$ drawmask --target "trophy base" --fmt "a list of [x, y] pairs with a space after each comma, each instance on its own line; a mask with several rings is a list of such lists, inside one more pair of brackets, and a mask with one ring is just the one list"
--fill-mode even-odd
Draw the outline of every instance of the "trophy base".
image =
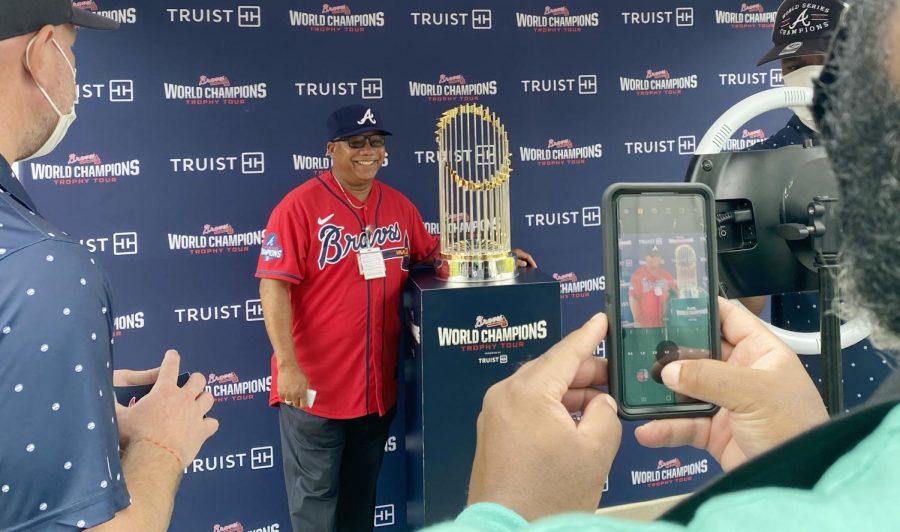
[[442, 255], [437, 261], [435, 267], [437, 277], [442, 280], [450, 282], [467, 282], [472, 283], [483, 282], [504, 281], [514, 279], [518, 274], [516, 265], [517, 261], [515, 254], [510, 253], [501, 255], [467, 258], [453, 258]]

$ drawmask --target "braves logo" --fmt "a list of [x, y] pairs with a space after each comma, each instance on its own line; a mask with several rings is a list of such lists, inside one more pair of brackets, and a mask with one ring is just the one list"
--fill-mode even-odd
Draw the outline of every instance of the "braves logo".
[[361, 119], [356, 124], [361, 125], [368, 121], [373, 125], [376, 125], [376, 121], [373, 113], [371, 109], [367, 108], [365, 113]]
[[453, 76], [448, 76], [442, 73], [439, 77], [438, 84], [450, 84], [465, 85], [466, 81], [465, 77], [461, 74]]
[[671, 79], [671, 76], [668, 70], [666, 69], [655, 71], [648, 69], [646, 73], [646, 79]]
[[681, 467], [680, 459], [676, 458], [666, 461], [662, 460], [658, 460], [657, 470], [662, 469], [669, 469], [674, 468]]
[[317, 236], [321, 244], [321, 249], [318, 259], [318, 265], [320, 270], [324, 269], [326, 265], [331, 265], [339, 263], [352, 251], [358, 251], [365, 247], [381, 247], [390, 242], [400, 243], [403, 239], [398, 221], [386, 227], [377, 227], [370, 233], [362, 232], [354, 234], [345, 233], [345, 227], [332, 224], [325, 224], [320, 227]]
[[67, 160], [69, 165], [75, 164], [82, 165], [86, 165], [91, 164], [96, 166], [102, 164], [100, 157], [96, 153], [82, 156], [78, 156], [72, 152]]
[[569, 16], [569, 10], [564, 6], [553, 8], [549, 6], [545, 6], [544, 16]]

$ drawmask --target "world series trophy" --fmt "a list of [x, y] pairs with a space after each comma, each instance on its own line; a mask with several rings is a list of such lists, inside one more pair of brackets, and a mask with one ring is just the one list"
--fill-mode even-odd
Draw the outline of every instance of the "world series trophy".
[[404, 298], [404, 312], [408, 320], [413, 356], [406, 359], [404, 408], [408, 477], [407, 523], [413, 529], [451, 519], [466, 502], [466, 494], [475, 447], [475, 425], [487, 388], [511, 375], [518, 366], [548, 350], [561, 337], [560, 286], [553, 278], [531, 267], [517, 271], [515, 255], [511, 251], [510, 183], [511, 159], [507, 131], [494, 112], [479, 104], [464, 104], [444, 112], [437, 122], [436, 136], [439, 173], [439, 221], [441, 254], [436, 263], [436, 274], [428, 270], [412, 271]]
[[453, 282], [476, 282], [508, 280], [517, 277], [516, 256], [511, 252], [510, 235], [509, 185], [511, 170], [509, 144], [507, 133], [497, 116], [486, 107], [475, 104], [464, 104], [444, 112], [437, 122], [436, 139], [438, 146], [437, 157], [439, 168], [439, 216], [441, 255], [436, 264], [436, 272], [440, 279]]

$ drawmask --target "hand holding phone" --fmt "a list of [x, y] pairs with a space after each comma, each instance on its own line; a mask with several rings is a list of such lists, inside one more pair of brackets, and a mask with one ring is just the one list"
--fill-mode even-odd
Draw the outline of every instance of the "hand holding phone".
[[664, 385], [661, 378], [662, 369], [675, 360], [721, 358], [717, 306], [716, 244], [713, 211], [714, 199], [711, 190], [703, 184], [670, 184], [617, 184], [608, 188], [603, 199], [604, 251], [607, 280], [607, 311], [609, 318], [609, 351], [610, 391], [619, 404], [619, 415], [625, 419], [642, 419], [713, 415], [719, 407], [673, 391]]

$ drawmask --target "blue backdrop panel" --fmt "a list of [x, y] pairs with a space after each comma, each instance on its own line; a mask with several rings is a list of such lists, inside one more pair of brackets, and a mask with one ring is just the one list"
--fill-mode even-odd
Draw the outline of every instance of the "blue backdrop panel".
[[[513, 150], [512, 223], [514, 245], [531, 250], [543, 270], [562, 280], [563, 332], [569, 331], [603, 308], [604, 273], [602, 268], [599, 204], [604, 188], [617, 181], [676, 181], [682, 179], [693, 146], [718, 114], [741, 98], [780, 83], [779, 65], [753, 66], [768, 48], [776, 1], [704, 0], [641, 0], [573, 1], [548, 5], [545, 0], [351, 1], [338, 5], [310, 1], [88, 0], [78, 3], [124, 22], [120, 32], [82, 32], [78, 38], [79, 119], [54, 155], [21, 165], [25, 184], [49, 218], [88, 245], [111, 276], [118, 327], [115, 349], [117, 367], [147, 367], [157, 364], [166, 348], [179, 348], [186, 368], [209, 375], [221, 429], [186, 472], [171, 528], [178, 531], [216, 530], [239, 524], [245, 530], [289, 530], [275, 412], [266, 406], [270, 348], [263, 326], [254, 271], [260, 232], [278, 199], [326, 165], [324, 122], [332, 108], [362, 100], [380, 108], [394, 133], [388, 146], [389, 162], [378, 177], [410, 196], [430, 225], [437, 221], [437, 178], [433, 130], [439, 113], [460, 102], [475, 101], [491, 106], [507, 125]], [[706, 483], [719, 470], [706, 454], [689, 449], [655, 450], [642, 448], [633, 440], [633, 424], [626, 423], [621, 451], [616, 458], [602, 502], [604, 506], [686, 492]], [[374, 523], [389, 530], [404, 530], [405, 496], [402, 409], [389, 440]], [[886, 368], [875, 355], [848, 361], [845, 373], [850, 404], [867, 396]], [[762, 116], [736, 135], [730, 147], [739, 149], [777, 131], [789, 116], [784, 112]], [[641, 89], [648, 77], [675, 79], [677, 89], [660, 93]], [[466, 97], [433, 96], [446, 86], [463, 84]]]

